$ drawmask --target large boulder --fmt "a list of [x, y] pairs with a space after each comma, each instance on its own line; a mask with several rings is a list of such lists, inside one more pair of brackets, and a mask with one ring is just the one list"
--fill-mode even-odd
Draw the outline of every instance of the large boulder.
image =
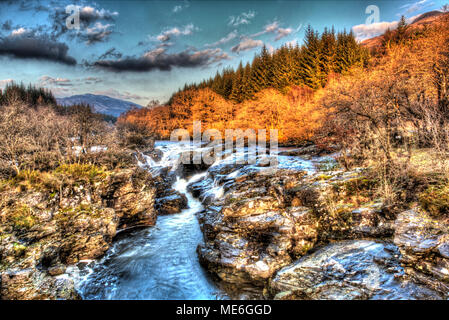
[[399, 262], [400, 253], [396, 247], [390, 243], [361, 240], [350, 240], [331, 244], [309, 255], [303, 257], [296, 262], [278, 271], [269, 284], [269, 290], [275, 299], [317, 299], [342, 300], [365, 299], [442, 299], [441, 295], [426, 287], [412, 282], [404, 277], [404, 271]]
[[155, 208], [158, 214], [163, 215], [178, 213], [184, 209], [188, 207], [187, 199], [185, 195], [173, 190], [169, 194], [157, 199], [156, 201]]
[[[230, 177], [228, 168], [223, 166], [223, 173], [214, 173], [215, 182], [220, 178], [226, 193], [220, 197], [206, 201], [206, 210], [199, 214], [199, 221], [205, 237], [204, 243], [198, 247], [200, 262], [225, 282], [239, 285], [251, 283], [262, 287], [275, 271], [291, 262], [292, 258], [305, 254], [315, 243], [317, 239], [317, 231], [316, 218], [312, 209], [301, 206], [292, 206], [285, 189], [292, 180], [296, 180], [304, 174], [281, 169], [273, 175], [265, 175], [258, 172], [241, 172]], [[205, 187], [204, 182], [191, 186], [194, 190], [198, 188], [200, 196], [204, 199], [209, 188]]]
[[154, 181], [149, 173], [145, 170], [137, 168], [120, 171], [112, 175], [108, 176], [101, 196], [103, 204], [114, 209], [119, 219], [119, 228], [126, 228], [140, 226], [150, 226], [155, 224], [156, 220], [156, 214], [154, 208], [156, 193]]
[[449, 297], [449, 221], [446, 219], [439, 219], [433, 218], [427, 213], [418, 209], [413, 209], [400, 213], [396, 222], [396, 231], [394, 237], [394, 242], [399, 248], [402, 255], [401, 262], [404, 264], [406, 272], [411, 275], [413, 279], [425, 284]]

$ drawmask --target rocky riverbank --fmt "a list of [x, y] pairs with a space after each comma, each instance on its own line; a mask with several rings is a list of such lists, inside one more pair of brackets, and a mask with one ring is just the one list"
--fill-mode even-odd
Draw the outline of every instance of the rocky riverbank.
[[19, 178], [3, 182], [0, 198], [1, 221], [0, 234], [1, 272], [0, 295], [1, 299], [79, 299], [73, 280], [64, 276], [66, 266], [86, 259], [96, 259], [105, 253], [118, 231], [140, 226], [150, 226], [156, 223], [156, 212], [154, 208], [156, 190], [154, 181], [148, 172], [137, 167], [112, 171], [105, 171], [94, 166], [80, 165], [67, 165], [59, 168], [55, 171], [46, 173], [32, 172], [33, 177]]
[[[193, 194], [202, 200], [206, 210], [198, 214], [205, 241], [198, 248], [198, 254], [202, 264], [241, 298], [247, 297], [285, 299], [443, 299], [448, 297], [449, 271], [448, 249], [449, 223], [447, 218], [431, 218], [419, 207], [406, 211], [384, 205], [380, 199], [373, 201], [369, 186], [374, 182], [367, 178], [363, 169], [348, 171], [339, 170], [337, 165], [327, 158], [311, 158], [315, 165], [315, 170], [293, 170], [280, 167], [273, 170], [256, 165], [239, 165], [220, 164], [210, 167], [204, 179], [188, 186]], [[221, 189], [222, 196], [214, 198], [209, 191], [214, 188]], [[241, 293], [243, 288], [252, 293]]]
[[[184, 220], [188, 221], [186, 207], [194, 203], [204, 240], [197, 248], [197, 257], [191, 257], [198, 239], [189, 239], [189, 259], [198, 259], [230, 297], [241, 299], [263, 298], [268, 299], [447, 299], [449, 291], [449, 220], [445, 215], [437, 216], [428, 213], [415, 203], [409, 209], [385, 204], [372, 193], [374, 182], [363, 168], [347, 171], [340, 169], [332, 157], [318, 157], [316, 153], [309, 154], [304, 150], [280, 150], [277, 167], [273, 168], [258, 160], [256, 164], [236, 164], [232, 156], [217, 161], [210, 167], [181, 165], [175, 160], [179, 152], [176, 145], [162, 144], [163, 154], [159, 154], [156, 163], [150, 158], [142, 159], [138, 166], [109, 171], [92, 165], [66, 165], [50, 172], [29, 172], [1, 184], [0, 293], [2, 299], [80, 299], [73, 279], [67, 275], [66, 268], [80, 261], [99, 258], [107, 251], [119, 231], [154, 225], [158, 215], [175, 215], [180, 212]], [[200, 203], [173, 187], [193, 175], [187, 189]], [[164, 216], [165, 226], [173, 226]], [[164, 246], [162, 238], [158, 238], [158, 246]], [[178, 227], [176, 232], [188, 238]], [[167, 259], [177, 258], [167, 253]], [[170, 238], [171, 247], [176, 243]], [[183, 270], [171, 270], [177, 274]], [[123, 267], [117, 260], [117, 267]]]

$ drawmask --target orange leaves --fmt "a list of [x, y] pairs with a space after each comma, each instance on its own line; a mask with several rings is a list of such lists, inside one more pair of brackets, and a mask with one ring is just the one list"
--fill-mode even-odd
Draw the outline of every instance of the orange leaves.
[[184, 91], [174, 97], [171, 105], [159, 106], [151, 109], [147, 108], [136, 110], [132, 110], [119, 118], [119, 122], [123, 121], [150, 128], [161, 138], [168, 139], [172, 130], [179, 128], [185, 128], [191, 132], [193, 121], [202, 121], [202, 130], [211, 129], [216, 129], [223, 133], [227, 129], [278, 129], [280, 142], [296, 142], [312, 138], [314, 134], [320, 127], [325, 117], [325, 109], [321, 107], [315, 102], [313, 90], [308, 88], [295, 86], [289, 89], [286, 95], [272, 88], [266, 89], [257, 93], [254, 100], [248, 100], [239, 104], [226, 100], [221, 96], [209, 89], [191, 90]]

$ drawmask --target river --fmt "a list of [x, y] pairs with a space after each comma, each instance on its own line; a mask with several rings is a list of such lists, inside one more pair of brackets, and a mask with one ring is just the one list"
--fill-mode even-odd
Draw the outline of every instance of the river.
[[[177, 214], [162, 216], [158, 216], [156, 226], [129, 232], [118, 237], [104, 257], [98, 261], [83, 261], [77, 266], [78, 280], [78, 290], [83, 299], [112, 299], [119, 300], [138, 299], [169, 299], [173, 300], [180, 299], [192, 300], [199, 299], [228, 299], [227, 293], [221, 290], [199, 263], [196, 248], [203, 238], [196, 214], [203, 209], [201, 202], [193, 197], [186, 189], [188, 184], [206, 177], [206, 171], [190, 177], [188, 181], [178, 176], [173, 188], [178, 191], [185, 194], [188, 200], [188, 208]], [[157, 141], [155, 147], [163, 153], [159, 161], [155, 161], [146, 156], [146, 163], [139, 164], [156, 174], [161, 168], [168, 167], [175, 173], [180, 152], [185, 151], [185, 146], [178, 143]], [[312, 164], [297, 157], [291, 157], [279, 156], [279, 167], [285, 167], [303, 169], [311, 169]], [[209, 191], [217, 197], [221, 196], [223, 191], [220, 186], [213, 186]], [[221, 160], [221, 163], [232, 161], [231, 157]], [[237, 169], [230, 175], [239, 173]]]

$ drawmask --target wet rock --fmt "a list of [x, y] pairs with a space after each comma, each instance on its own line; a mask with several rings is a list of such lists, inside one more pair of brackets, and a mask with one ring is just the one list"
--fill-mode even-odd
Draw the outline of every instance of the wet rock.
[[199, 198], [203, 194], [212, 186], [213, 186], [214, 182], [211, 177], [207, 177], [207, 178], [201, 180], [190, 184], [187, 187], [188, 191], [191, 192], [194, 197]]
[[62, 265], [55, 265], [57, 266], [49, 267], [47, 271], [49, 275], [54, 276], [60, 275], [65, 273], [66, 269], [66, 266]]
[[205, 244], [200, 246], [198, 250], [201, 260], [207, 267], [225, 281], [234, 283], [251, 281], [256, 284], [263, 284], [277, 269], [291, 262], [291, 256], [298, 256], [306, 253], [309, 248], [313, 247], [317, 237], [317, 233], [314, 224], [314, 218], [308, 208], [289, 208], [283, 212], [275, 211], [270, 211], [252, 215], [232, 217], [209, 217], [211, 210], [207, 214], [207, 218], [203, 215], [202, 220], [206, 240]]
[[[212, 161], [214, 156], [212, 149], [202, 149], [201, 151], [195, 150], [186, 151], [181, 154], [181, 163], [179, 167], [181, 169], [180, 176], [186, 178], [191, 176], [196, 173], [205, 171], [211, 166], [214, 161]], [[211, 156], [211, 160], [207, 162], [203, 161], [205, 152], [207, 156]], [[210, 155], [208, 152], [211, 152]]]
[[394, 242], [400, 249], [402, 255], [401, 262], [404, 264], [406, 272], [416, 280], [427, 285], [435, 290], [439, 291], [447, 297], [449, 296], [449, 259], [448, 255], [449, 239], [449, 222], [446, 220], [441, 220], [433, 218], [424, 211], [417, 209], [413, 209], [400, 213], [395, 223], [396, 229], [394, 237]]
[[353, 238], [385, 238], [389, 237], [393, 235], [395, 230], [394, 221], [385, 218], [381, 210], [380, 205], [378, 206], [367, 206], [356, 209], [351, 212], [351, 227], [350, 232], [353, 236]]
[[159, 215], [164, 215], [178, 213], [180, 212], [188, 206], [186, 196], [174, 190], [171, 194], [157, 199], [155, 207]]
[[309, 255], [303, 257], [296, 262], [278, 271], [269, 284], [269, 290], [275, 299], [327, 299], [331, 300], [376, 299], [442, 299], [441, 295], [426, 287], [415, 283], [404, 277], [404, 271], [399, 262], [400, 253], [396, 247], [390, 243], [361, 240], [345, 241], [329, 245]]

